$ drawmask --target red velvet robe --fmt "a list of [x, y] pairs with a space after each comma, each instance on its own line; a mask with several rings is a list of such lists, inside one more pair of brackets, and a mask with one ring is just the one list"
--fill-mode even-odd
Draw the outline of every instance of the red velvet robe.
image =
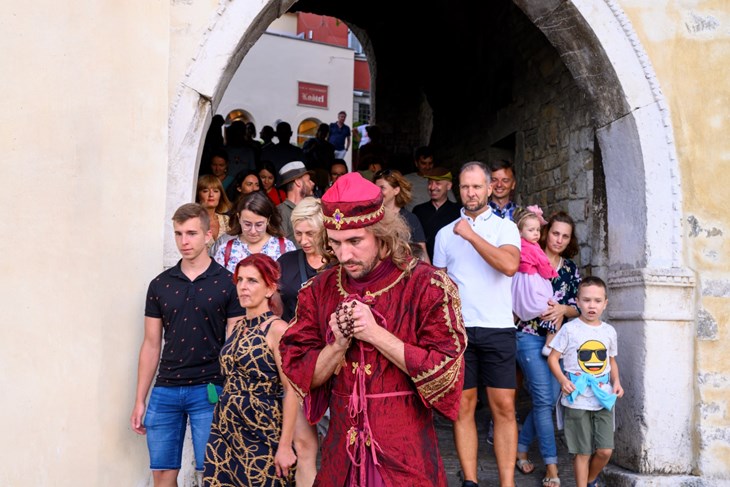
[[[412, 262], [410, 275], [400, 270], [389, 260], [381, 263], [371, 274], [378, 274], [378, 278], [364, 285], [349, 279], [340, 266], [329, 269], [306, 283], [299, 293], [296, 317], [282, 338], [280, 346], [284, 372], [304, 401], [305, 414], [312, 424], [317, 424], [329, 405], [331, 418], [328, 433], [323, 443], [321, 468], [314, 484], [318, 486], [343, 487], [350, 473], [350, 485], [366, 485], [366, 464], [375, 465], [386, 486], [448, 486], [433, 424], [433, 408], [454, 421], [457, 415], [463, 385], [466, 339], [457, 287], [445, 273], [421, 262]], [[337, 372], [321, 387], [310, 391], [315, 365], [322, 347], [334, 340], [328, 322], [338, 303], [354, 297], [370, 304], [377, 321], [405, 343], [406, 374], [369, 344], [354, 340]]]

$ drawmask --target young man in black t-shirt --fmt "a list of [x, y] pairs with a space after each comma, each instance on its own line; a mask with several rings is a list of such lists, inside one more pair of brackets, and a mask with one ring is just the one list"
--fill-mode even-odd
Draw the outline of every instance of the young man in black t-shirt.
[[[187, 420], [190, 420], [197, 471], [202, 471], [206, 445], [213, 416], [214, 406], [223, 384], [218, 355], [227, 335], [227, 331], [245, 312], [240, 306], [231, 273], [211, 259], [207, 252], [207, 243], [212, 237], [207, 210], [197, 204], [187, 204], [180, 207], [173, 216], [175, 240], [182, 257], [178, 264], [157, 276], [149, 285], [145, 309], [144, 338], [139, 357], [136, 397], [131, 419], [132, 430], [140, 434], [146, 434], [155, 486], [175, 485], [179, 469]], [[159, 370], [147, 407], [145, 401], [159, 364]]]

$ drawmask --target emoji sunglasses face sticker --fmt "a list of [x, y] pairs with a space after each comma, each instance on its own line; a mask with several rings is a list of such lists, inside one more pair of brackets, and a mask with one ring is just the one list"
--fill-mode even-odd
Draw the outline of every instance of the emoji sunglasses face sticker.
[[601, 342], [594, 340], [590, 340], [581, 345], [577, 352], [578, 356], [578, 362], [581, 369], [586, 372], [593, 375], [600, 375], [605, 371], [607, 363], [607, 349]]

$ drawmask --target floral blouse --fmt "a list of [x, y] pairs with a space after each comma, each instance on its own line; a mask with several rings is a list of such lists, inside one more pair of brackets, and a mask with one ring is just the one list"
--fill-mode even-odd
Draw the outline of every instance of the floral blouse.
[[[557, 271], [559, 275], [551, 280], [554, 293], [552, 299], [560, 304], [571, 306], [578, 310], [576, 301], [578, 285], [580, 282], [580, 276], [576, 265], [572, 260], [564, 258], [561, 266]], [[536, 318], [529, 321], [520, 321], [518, 324], [518, 331], [534, 335], [539, 335], [543, 336], [550, 332], [554, 333], [555, 329], [551, 322], [543, 321]]]
[[[243, 243], [238, 237], [232, 237], [225, 235], [218, 242], [214, 257], [215, 261], [227, 268], [230, 272], [234, 272], [237, 263], [252, 254], [249, 249], [247, 244]], [[279, 237], [271, 236], [261, 249], [261, 253], [270, 257], [274, 260], [278, 260], [282, 254]], [[232, 239], [234, 240], [227, 265], [225, 263], [225, 253], [227, 241]], [[284, 243], [284, 249], [283, 253], [296, 250], [295, 246], [289, 239], [283, 239]]]

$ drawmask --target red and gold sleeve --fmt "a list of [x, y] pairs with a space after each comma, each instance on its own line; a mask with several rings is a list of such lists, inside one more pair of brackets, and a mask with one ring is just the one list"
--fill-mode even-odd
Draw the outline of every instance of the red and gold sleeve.
[[407, 369], [420, 395], [426, 404], [434, 408], [450, 419], [455, 420], [458, 413], [464, 378], [464, 360], [463, 356], [467, 342], [466, 334], [462, 318], [460, 301], [457, 287], [444, 271], [437, 271], [431, 275], [430, 282], [420, 300], [420, 305], [423, 309], [418, 318], [421, 322], [417, 324], [417, 342], [413, 344], [405, 343], [405, 358]]

